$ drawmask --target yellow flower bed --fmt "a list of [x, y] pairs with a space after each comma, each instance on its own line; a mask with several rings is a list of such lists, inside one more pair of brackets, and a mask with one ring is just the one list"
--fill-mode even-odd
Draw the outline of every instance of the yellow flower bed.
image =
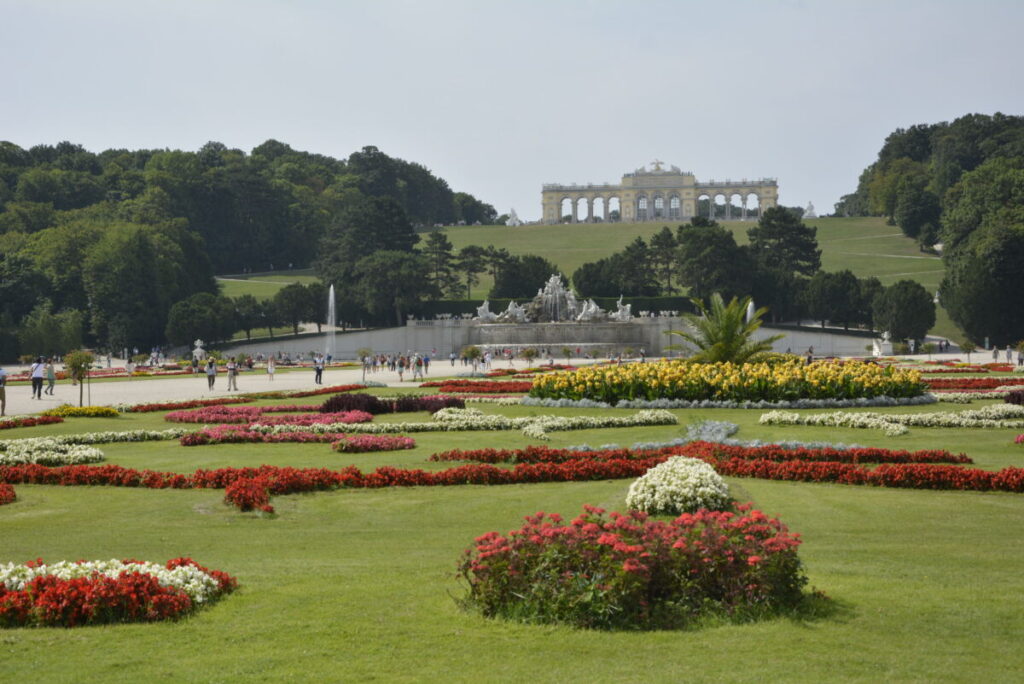
[[121, 414], [115, 409], [108, 406], [88, 406], [78, 407], [67, 404], [63, 404], [55, 408], [44, 411], [42, 415], [49, 416], [72, 417], [117, 417]]
[[807, 399], [850, 399], [882, 396], [909, 397], [922, 395], [927, 390], [918, 371], [882, 367], [875, 364], [856, 362], [822, 361], [806, 364], [798, 360], [771, 363], [737, 364], [728, 363], [704, 364], [681, 360], [627, 365], [590, 366], [571, 371], [537, 376], [529, 396], [541, 398], [588, 399], [613, 403], [622, 400], [682, 399], [687, 400], [748, 401], [773, 401]]

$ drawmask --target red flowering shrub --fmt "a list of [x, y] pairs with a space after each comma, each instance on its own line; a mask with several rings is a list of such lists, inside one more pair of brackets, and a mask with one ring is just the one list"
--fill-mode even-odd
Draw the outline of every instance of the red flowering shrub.
[[420, 384], [420, 387], [436, 387], [441, 393], [479, 393], [484, 394], [507, 393], [525, 393], [530, 391], [533, 385], [533, 381], [483, 381], [461, 380], [444, 380], [442, 381], [432, 381]]
[[21, 416], [6, 418], [0, 418], [0, 429], [9, 429], [23, 427], [31, 427], [64, 422], [64, 418], [56, 415], [41, 415], [39, 416]]
[[254, 510], [258, 510], [268, 513], [273, 513], [275, 509], [270, 505], [269, 488], [268, 482], [263, 478], [239, 478], [225, 487], [225, 502], [236, 506], [243, 512]]
[[14, 502], [16, 499], [16, 494], [14, 489], [10, 484], [0, 483], [0, 506]]
[[584, 505], [585, 512], [566, 525], [558, 514], [526, 516], [526, 525], [503, 536], [493, 531], [477, 538], [458, 565], [459, 575], [470, 584], [464, 603], [487, 616], [542, 623], [565, 623], [584, 628], [627, 629], [677, 628], [710, 614], [748, 619], [776, 613], [800, 604], [806, 579], [796, 552], [800, 536], [789, 533], [784, 524], [742, 504], [736, 513], [701, 510], [666, 522], [650, 520], [643, 512], [604, 515], [604, 509]]

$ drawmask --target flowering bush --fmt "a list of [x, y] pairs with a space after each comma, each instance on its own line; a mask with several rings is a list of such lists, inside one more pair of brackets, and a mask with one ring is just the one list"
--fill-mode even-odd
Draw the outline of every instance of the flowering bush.
[[851, 413], [841, 411], [822, 414], [802, 414], [780, 411], [774, 411], [761, 415], [759, 423], [764, 424], [793, 425], [808, 425], [882, 429], [887, 435], [896, 436], [907, 433], [907, 426], [973, 428], [1024, 428], [1024, 406], [1009, 404], [998, 404], [968, 411], [907, 414]]
[[443, 381], [433, 381], [420, 384], [420, 387], [436, 387], [441, 393], [479, 393], [483, 394], [502, 393], [522, 393], [529, 392], [533, 385], [533, 381], [482, 381], [460, 380], [445, 380]]
[[775, 401], [805, 399], [850, 399], [881, 396], [897, 398], [920, 396], [925, 388], [917, 371], [886, 368], [873, 364], [823, 361], [807, 364], [795, 360], [782, 363], [762, 363], [737, 365], [730, 363], [699, 364], [682, 361], [664, 361], [651, 363], [584, 367], [575, 371], [543, 375], [536, 378], [529, 396], [539, 398], [590, 399], [614, 404], [622, 400], [644, 400], [667, 399], [731, 401]]
[[433, 396], [400, 396], [388, 398], [365, 394], [342, 394], [327, 399], [318, 410], [323, 413], [333, 413], [358, 410], [373, 414], [426, 411], [433, 413], [443, 408], [464, 408], [465, 404], [462, 399], [453, 397]]
[[[278, 424], [288, 424], [307, 425], [315, 423], [342, 423], [365, 422], [372, 420], [370, 413], [362, 411], [349, 411], [327, 414], [313, 413], [268, 417], [263, 414], [281, 412], [273, 407], [246, 407], [208, 407], [192, 410], [171, 412], [165, 415], [164, 419], [171, 422], [219, 424], [260, 422], [271, 425]], [[283, 407], [287, 408], [301, 408], [299, 407]], [[319, 406], [312, 409], [318, 410]]]
[[229, 398], [225, 398], [201, 400], [192, 400], [173, 402], [166, 402], [139, 404], [134, 405], [126, 404], [120, 404], [115, 407], [120, 411], [138, 413], [164, 411], [241, 403], [252, 401], [252, 398], [242, 397], [233, 397]]
[[283, 443], [287, 442], [310, 443], [344, 443], [343, 447], [335, 446], [335, 450], [355, 452], [383, 451], [401, 449], [410, 449], [415, 447], [415, 441], [407, 437], [386, 437], [370, 435], [359, 435], [351, 436], [340, 433], [323, 433], [295, 432], [275, 434], [256, 432], [240, 426], [221, 425], [207, 428], [181, 436], [180, 443], [184, 446], [194, 446], [230, 443]]
[[207, 569], [187, 557], [170, 560], [164, 565], [131, 560], [60, 562], [49, 566], [40, 559], [21, 565], [10, 564], [0, 565], [0, 627], [14, 627], [30, 625], [72, 627], [81, 625], [173, 619], [188, 613], [203, 604], [208, 604], [237, 588], [237, 580], [223, 572]]
[[103, 418], [118, 417], [119, 413], [117, 409], [109, 406], [86, 406], [78, 407], [67, 404], [64, 404], [57, 407], [43, 411], [41, 415], [46, 416], [73, 417], [84, 417]]
[[259, 510], [266, 513], [274, 514], [274, 507], [270, 505], [269, 484], [264, 478], [242, 478], [232, 482], [225, 487], [225, 502], [234, 505], [244, 512], [255, 510]]
[[415, 442], [412, 438], [400, 436], [357, 435], [351, 436], [341, 435], [341, 439], [332, 442], [332, 449], [339, 452], [357, 453], [409, 449], [415, 448]]
[[23, 427], [31, 427], [64, 422], [63, 417], [52, 415], [43, 415], [39, 416], [20, 416], [0, 417], [0, 429], [9, 429]]
[[924, 380], [930, 389], [945, 390], [990, 390], [1003, 386], [1024, 385], [1024, 378], [994, 377], [987, 377], [983, 378], [928, 378]]
[[0, 465], [28, 464], [29, 463], [49, 466], [93, 463], [103, 461], [105, 457], [102, 451], [94, 447], [66, 444], [55, 438], [42, 437], [19, 440], [10, 440], [3, 442], [0, 452]]
[[729, 487], [713, 468], [702, 460], [680, 456], [674, 456], [650, 470], [631, 484], [626, 497], [626, 504], [630, 509], [644, 511], [648, 513], [676, 515], [701, 509], [722, 510], [730, 504]]
[[800, 604], [806, 579], [796, 553], [800, 536], [789, 533], [784, 524], [744, 505], [736, 513], [707, 511], [681, 515], [671, 522], [651, 521], [644, 512], [612, 513], [606, 518], [603, 509], [585, 505], [585, 512], [566, 526], [559, 515], [540, 513], [526, 517], [525, 526], [504, 536], [492, 531], [477, 538], [458, 565], [458, 573], [470, 586], [463, 603], [487, 616], [531, 622], [564, 623], [586, 628], [636, 629], [679, 628], [709, 614], [746, 619], [769, 615]]
[[4, 483], [0, 483], [0, 506], [14, 502], [16, 499], [16, 494], [14, 489], [11, 485]]
[[629, 427], [645, 425], [670, 425], [678, 423], [678, 419], [668, 411], [651, 410], [641, 411], [629, 416], [607, 416], [603, 417], [581, 416], [533, 416], [512, 418], [500, 415], [485, 414], [475, 409], [459, 409], [449, 408], [437, 411], [430, 422], [367, 423], [345, 426], [329, 423], [304, 426], [294, 425], [266, 425], [258, 423], [249, 426], [250, 430], [275, 434], [287, 432], [353, 432], [375, 434], [407, 432], [489, 430], [509, 430], [520, 429], [528, 436], [538, 439], [547, 439], [547, 431], [553, 431], [615, 427]]

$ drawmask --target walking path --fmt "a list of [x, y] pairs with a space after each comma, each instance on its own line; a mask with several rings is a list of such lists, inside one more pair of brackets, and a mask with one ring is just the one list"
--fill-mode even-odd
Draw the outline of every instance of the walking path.
[[[222, 372], [218, 374], [213, 391], [208, 389], [206, 375], [202, 374], [167, 378], [135, 378], [93, 382], [85, 387], [84, 405], [111, 405], [226, 397], [249, 392], [280, 390], [309, 390], [318, 388], [314, 383], [314, 371], [310, 369], [285, 370], [279, 366], [274, 380], [270, 381], [264, 369], [242, 372], [238, 378], [239, 392], [227, 392], [227, 376]], [[79, 388], [66, 380], [57, 382], [53, 396], [44, 394], [41, 400], [31, 399], [31, 385], [8, 385], [6, 411], [7, 416], [39, 412], [63, 404], [79, 405]], [[358, 384], [363, 380], [362, 368], [325, 369], [323, 376], [323, 386]], [[416, 388], [421, 381], [410, 381], [411, 372], [405, 372], [405, 382], [399, 382], [398, 372], [380, 371], [366, 374], [366, 379], [397, 388]], [[426, 379], [446, 377], [471, 371], [471, 367], [464, 367], [458, 363], [452, 368], [448, 360], [432, 363]], [[493, 363], [493, 369], [510, 368], [507, 360]], [[513, 366], [521, 369], [533, 365], [517, 359]], [[4, 366], [9, 373], [16, 372], [16, 367]]]

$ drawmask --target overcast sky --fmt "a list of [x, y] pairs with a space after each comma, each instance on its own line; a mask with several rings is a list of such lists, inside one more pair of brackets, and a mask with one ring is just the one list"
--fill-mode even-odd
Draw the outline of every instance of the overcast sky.
[[95, 151], [111, 147], [196, 149], [211, 139], [248, 151], [271, 137], [301, 149], [343, 158], [366, 144], [427, 167], [452, 185], [527, 220], [539, 219], [542, 183], [617, 182], [621, 175], [657, 158], [708, 179], [777, 177], [781, 204], [804, 205], [811, 200], [822, 214], [855, 186], [860, 171], [874, 159], [886, 135], [898, 127], [949, 120], [968, 112], [1024, 114], [1024, 3], [1018, 0], [910, 1], [570, 1], [214, 0], [114, 1], [0, 0], [0, 138], [24, 146], [70, 140]]

